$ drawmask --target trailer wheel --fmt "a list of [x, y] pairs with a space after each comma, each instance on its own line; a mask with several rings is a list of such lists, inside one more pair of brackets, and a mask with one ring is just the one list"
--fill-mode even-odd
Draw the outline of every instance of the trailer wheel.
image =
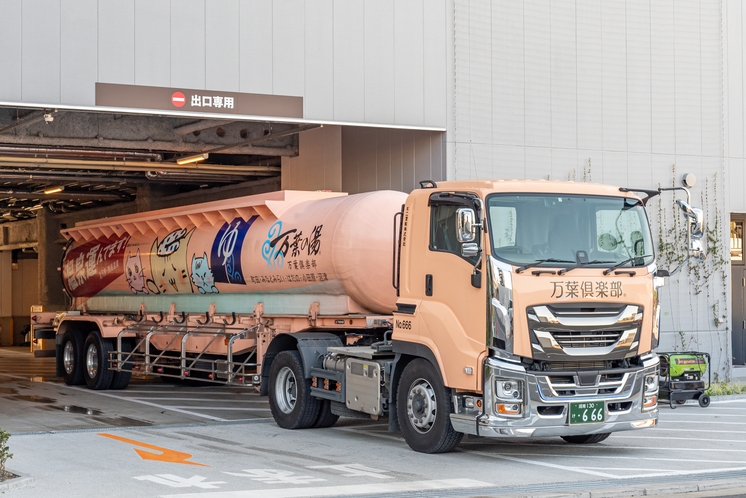
[[[133, 365], [129, 362], [125, 362], [124, 365], [119, 366], [123, 369], [120, 371], [114, 371], [111, 384], [110, 389], [118, 390], [125, 389], [128, 385], [131, 379], [132, 374], [131, 370]], [[128, 353], [132, 351], [132, 343], [128, 340], [122, 340], [122, 353]]]
[[442, 453], [451, 451], [462, 439], [464, 434], [454, 431], [449, 415], [452, 411], [452, 401], [436, 368], [426, 359], [415, 359], [405, 367], [399, 382], [396, 407], [402, 433], [406, 442], [413, 450], [424, 453]]
[[315, 428], [327, 428], [333, 426], [338, 420], [340, 416], [331, 412], [331, 400], [322, 400], [320, 403], [320, 409], [318, 417], [312, 426]]
[[109, 353], [114, 350], [111, 341], [101, 338], [97, 333], [91, 332], [85, 342], [84, 371], [85, 381], [88, 387], [93, 390], [105, 390], [110, 388], [112, 381], [114, 372], [109, 369]]
[[708, 407], [710, 404], [710, 396], [704, 393], [699, 396], [698, 401], [700, 407]]
[[274, 419], [279, 426], [286, 429], [300, 429], [312, 427], [319, 417], [320, 407], [320, 400], [311, 396], [310, 390], [311, 386], [310, 380], [304, 377], [301, 357], [297, 351], [283, 351], [278, 354], [272, 363], [270, 371], [268, 396], [270, 409]]
[[79, 337], [73, 331], [69, 330], [64, 333], [63, 339], [62, 352], [63, 376], [64, 382], [68, 385], [81, 385], [85, 382], [83, 369], [84, 357], [83, 344]]
[[598, 433], [600, 434], [582, 435], [561, 436], [562, 439], [569, 443], [576, 444], [593, 444], [598, 443], [606, 439], [610, 436], [610, 433]]

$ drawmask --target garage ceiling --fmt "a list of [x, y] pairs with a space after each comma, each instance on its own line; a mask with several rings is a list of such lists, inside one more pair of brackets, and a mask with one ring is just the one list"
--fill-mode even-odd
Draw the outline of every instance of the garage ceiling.
[[[0, 223], [33, 218], [42, 209], [60, 213], [133, 201], [139, 186], [148, 185], [153, 192], [180, 193], [280, 175], [281, 156], [298, 155], [297, 134], [317, 125], [298, 125], [275, 122], [251, 122], [226, 119], [203, 119], [92, 112], [64, 111], [0, 107]], [[199, 162], [178, 165], [177, 160], [191, 159], [203, 154], [207, 157]]]

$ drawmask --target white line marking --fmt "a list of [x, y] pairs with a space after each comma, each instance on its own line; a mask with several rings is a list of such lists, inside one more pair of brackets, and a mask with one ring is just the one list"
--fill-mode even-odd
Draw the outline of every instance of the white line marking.
[[[664, 451], [668, 452], [673, 451], [680, 452], [684, 451], [701, 452], [717, 452], [719, 453], [723, 452], [736, 453], [746, 453], [746, 450], [718, 448], [704, 448], [700, 447], [694, 448], [670, 447], [664, 447], [657, 446], [653, 447], [645, 447], [646, 450], [651, 451]], [[630, 449], [639, 451], [641, 447], [638, 445], [634, 446], [612, 445], [605, 445], [598, 447], [601, 448]]]
[[[685, 429], [688, 432], [695, 433], [693, 432], [706, 433], [716, 433], [737, 434], [746, 434], [746, 431], [726, 430], [713, 430], [691, 429]], [[656, 432], [661, 431], [675, 431], [680, 432], [684, 429], [677, 428], [664, 428], [659, 426], [654, 429]]]
[[[156, 391], [144, 390], [140, 390], [136, 388], [130, 388], [124, 393], [141, 394], [170, 394], [193, 395], [222, 395], [247, 396], [260, 397], [258, 393], [226, 391], [190, 391], [174, 390], [168, 391], [160, 390]], [[152, 385], [147, 387], [153, 387]]]
[[247, 408], [225, 407], [210, 407], [188, 406], [170, 406], [170, 408], [176, 408], [184, 410], [212, 410], [235, 411], [270, 411], [270, 408]]
[[742, 403], [746, 403], [746, 398], [742, 398], [740, 399], [724, 400], [712, 401], [711, 404], [721, 404]]
[[[696, 424], [701, 425], [705, 422], [701, 421], [683, 420], [666, 420], [665, 423], [668, 424]], [[706, 421], [707, 425], [711, 425], [715, 424], [720, 425], [746, 425], [746, 423], [742, 422], [735, 422], [713, 421]]]
[[[647, 460], [659, 462], [670, 461], [680, 463], [714, 463], [737, 464], [744, 464], [744, 460], [723, 460], [701, 459], [664, 458], [652, 457], [626, 456], [592, 455], [576, 455], [560, 453], [526, 453], [516, 452], [509, 455], [514, 456], [542, 457], [563, 458], [585, 458], [615, 460]], [[598, 448], [605, 448], [609, 446], [603, 445]]]
[[568, 472], [572, 472], [608, 478], [619, 478], [616, 475], [592, 470], [588, 470], [578, 467], [567, 466], [546, 462], [542, 462], [530, 460], [523, 458], [512, 457], [504, 455], [494, 454], [482, 451], [467, 450], [464, 452], [468, 453], [492, 458], [539, 466], [563, 470]]
[[435, 491], [489, 487], [494, 487], [491, 483], [464, 478], [456, 479], [430, 480], [392, 483], [379, 483], [352, 485], [274, 489], [230, 491], [222, 492], [210, 492], [194, 494], [164, 495], [170, 498], [193, 498], [197, 496], [201, 498], [284, 498], [340, 496], [349, 495], [386, 494], [410, 492]]
[[615, 438], [634, 439], [645, 439], [643, 440], [652, 439], [681, 440], [690, 441], [695, 441], [700, 442], [705, 441], [723, 443], [723, 442], [734, 443], [746, 443], [746, 440], [721, 439], [699, 438], [674, 437], [662, 436], [652, 436], [646, 435], [642, 436], [632, 436], [614, 435]]
[[[154, 400], [188, 401], [203, 402], [207, 400], [196, 398], [187, 398], [165, 397], [127, 397], [127, 399], [138, 399], [151, 401]], [[266, 400], [243, 400], [221, 399], [219, 400], [213, 399], [209, 402], [218, 403], [262, 403], [266, 404], [269, 402]]]

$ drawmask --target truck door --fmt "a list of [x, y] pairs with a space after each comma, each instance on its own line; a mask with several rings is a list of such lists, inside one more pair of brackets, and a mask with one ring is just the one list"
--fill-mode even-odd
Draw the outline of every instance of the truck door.
[[[479, 368], [477, 362], [480, 354], [486, 349], [485, 330], [486, 319], [485, 298], [486, 281], [479, 289], [472, 286], [471, 277], [478, 256], [466, 257], [462, 255], [463, 244], [458, 241], [456, 214], [459, 208], [475, 208], [473, 198], [437, 193], [430, 197], [429, 207], [430, 213], [429, 244], [422, 256], [424, 273], [421, 277], [425, 293], [421, 308], [422, 318], [431, 340], [437, 345], [447, 380], [451, 387], [478, 389]], [[476, 239], [481, 243], [481, 236]]]

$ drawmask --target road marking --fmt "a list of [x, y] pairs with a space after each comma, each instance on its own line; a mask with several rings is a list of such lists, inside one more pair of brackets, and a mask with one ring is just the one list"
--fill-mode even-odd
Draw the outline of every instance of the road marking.
[[270, 490], [249, 490], [201, 493], [197, 494], [165, 495], [171, 498], [217, 498], [286, 498], [309, 497], [325, 497], [350, 495], [387, 494], [410, 492], [439, 491], [458, 489], [493, 487], [494, 485], [486, 482], [465, 478], [449, 479], [404, 482], [363, 484], [320, 487], [285, 488]]
[[[712, 433], [740, 434], [746, 434], [746, 431], [726, 430], [713, 430], [691, 429], [686, 429], [687, 432]], [[656, 432], [661, 431], [675, 431], [680, 432], [684, 429], [670, 428], [663, 428], [658, 426], [655, 429]]]
[[[514, 456], [541, 457], [564, 458], [586, 458], [614, 460], [647, 460], [659, 462], [666, 461], [670, 461], [680, 463], [715, 463], [738, 464], [743, 464], [744, 460], [723, 460], [701, 459], [664, 458], [655, 457], [623, 456], [595, 455], [577, 455], [562, 453], [528, 453], [514, 452], [509, 455]], [[607, 448], [607, 445], [597, 447], [600, 449]]]
[[239, 473], [231, 472], [222, 472], [226, 474], [239, 477], [247, 477], [255, 481], [262, 482], [266, 484], [307, 484], [311, 482], [317, 482], [326, 481], [326, 479], [305, 475], [296, 475], [293, 471], [273, 469], [246, 469]]
[[153, 476], [153, 475], [133, 477], [134, 479], [143, 481], [146, 480], [160, 484], [178, 488], [191, 487], [197, 487], [203, 489], [217, 489], [216, 484], [225, 484], [225, 481], [219, 481], [205, 482], [205, 477], [196, 475], [189, 478], [184, 478], [171, 474], [160, 474]]
[[[632, 436], [614, 435], [615, 438], [622, 439], [658, 439], [675, 440], [679, 440], [692, 441], [694, 438], [679, 437], [657, 436], [642, 435], [640, 436]], [[697, 438], [693, 440], [700, 442], [703, 441], [723, 443], [723, 442], [736, 443], [746, 443], [746, 440], [721, 439], [703, 438]]]
[[510, 461], [563, 470], [563, 471], [579, 473], [601, 477], [610, 478], [618, 478], [616, 475], [592, 470], [586, 470], [583, 468], [575, 466], [567, 466], [546, 462], [535, 461], [523, 458], [512, 457], [504, 455], [495, 454], [483, 451], [465, 450], [466, 453], [478, 455], [498, 459]]
[[135, 448], [135, 452], [144, 460], [152, 460], [180, 464], [207, 467], [207, 465], [186, 461], [193, 456], [187, 453], [173, 450], [114, 435], [100, 432], [99, 436], [108, 438], [136, 446], [140, 446], [161, 453], [155, 453]]
[[[128, 397], [128, 399], [156, 400], [161, 401], [161, 400], [172, 401], [186, 401], [203, 402], [207, 400], [196, 398], [187, 398], [165, 397]], [[224, 403], [261, 403], [266, 404], [269, 402], [266, 400], [245, 400], [223, 399], [218, 400], [210, 400], [211, 402]]]
[[307, 466], [306, 468], [313, 469], [331, 469], [341, 472], [342, 477], [372, 477], [380, 479], [393, 479], [393, 476], [384, 475], [389, 471], [369, 467], [356, 463], [352, 463], [350, 464], [328, 465]]
[[[677, 424], [695, 424], [702, 425], [704, 421], [680, 420], [669, 420], [665, 421], [666, 424], [670, 423]], [[715, 424], [720, 425], [746, 425], [746, 423], [742, 422], [735, 422], [713, 421], [705, 421], [709, 425]], [[660, 427], [660, 424], [656, 428]]]
[[[134, 388], [129, 388], [122, 393], [133, 394], [170, 394], [207, 395], [223, 395], [230, 394], [236, 396], [245, 396], [260, 397], [260, 395], [256, 393], [250, 392], [220, 391], [214, 390], [206, 391], [193, 391], [173, 390], [169, 391], [159, 390], [155, 391], [147, 390], [141, 390]], [[155, 386], [148, 386], [149, 389]]]
[[742, 403], [746, 403], [746, 399], [742, 398], [740, 399], [728, 400], [724, 400], [712, 401], [711, 404], [716, 404], [714, 405], [721, 404]]
[[[694, 448], [668, 447], [654, 446], [656, 447], [645, 447], [646, 450], [659, 451], [664, 451], [668, 452], [673, 451], [679, 452], [683, 451], [702, 452], [716, 452], [720, 453], [724, 452], [735, 453], [746, 453], [746, 450], [718, 448], [704, 448], [700, 447]], [[632, 446], [614, 445], [605, 444], [599, 448], [603, 448], [628, 449], [639, 450], [641, 445]], [[722, 442], [722, 439], [717, 441]], [[692, 439], [688, 440], [692, 442]]]
[[253, 408], [247, 407], [243, 408], [235, 407], [213, 407], [191, 406], [173, 406], [172, 408], [182, 409], [189, 410], [211, 410], [234, 411], [262, 411], [267, 412], [271, 411], [270, 408]]

